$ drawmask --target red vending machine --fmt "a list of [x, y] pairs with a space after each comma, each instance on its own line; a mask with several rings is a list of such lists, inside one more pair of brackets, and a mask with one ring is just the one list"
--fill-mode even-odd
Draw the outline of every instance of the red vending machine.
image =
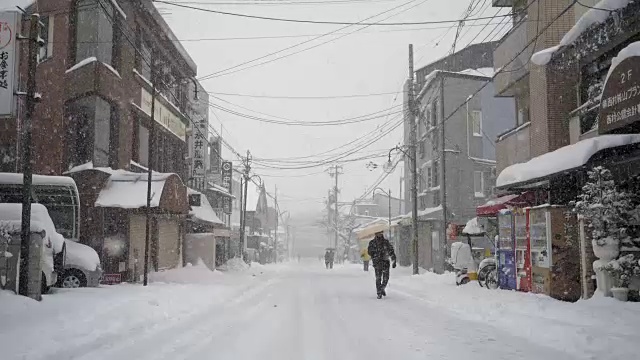
[[531, 267], [530, 252], [529, 229], [529, 210], [527, 209], [516, 208], [511, 211], [514, 215], [514, 224], [516, 248], [515, 247], [516, 257], [516, 264], [517, 290], [527, 292], [531, 292]]

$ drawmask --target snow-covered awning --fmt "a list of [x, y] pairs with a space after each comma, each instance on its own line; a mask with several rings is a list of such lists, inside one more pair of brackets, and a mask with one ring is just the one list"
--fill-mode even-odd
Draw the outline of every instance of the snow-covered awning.
[[200, 192], [190, 188], [188, 188], [187, 191], [188, 195], [196, 194], [200, 195], [200, 206], [195, 206], [191, 205], [190, 208], [189, 214], [193, 220], [211, 225], [219, 225], [224, 224], [218, 217], [209, 202], [205, 195]]
[[[101, 207], [110, 207], [132, 209], [144, 207], [147, 203], [148, 177], [148, 173], [136, 173], [123, 170], [113, 170], [107, 183], [100, 192], [94, 206]], [[151, 188], [151, 196], [150, 207], [159, 207], [166, 180], [172, 175], [178, 176], [174, 174], [165, 174], [155, 173], [152, 175]]]
[[602, 150], [632, 144], [640, 143], [640, 134], [624, 134], [620, 135], [603, 135], [596, 137], [583, 140], [576, 143], [536, 157], [524, 163], [515, 164], [508, 167], [501, 171], [496, 181], [497, 188], [507, 188], [522, 184], [544, 180], [548, 176], [571, 170], [584, 166], [594, 154]]
[[228, 190], [221, 186], [220, 185], [209, 182], [208, 185], [208, 190], [211, 191], [215, 192], [221, 195], [228, 197], [235, 198], [235, 196], [228, 191]]
[[484, 204], [477, 207], [476, 210], [476, 215], [481, 217], [492, 216], [497, 216], [498, 212], [503, 209], [507, 208], [509, 206], [515, 206], [522, 207], [529, 206], [533, 203], [533, 199], [531, 199], [534, 193], [528, 192], [521, 194], [515, 194], [505, 195], [488, 201]]

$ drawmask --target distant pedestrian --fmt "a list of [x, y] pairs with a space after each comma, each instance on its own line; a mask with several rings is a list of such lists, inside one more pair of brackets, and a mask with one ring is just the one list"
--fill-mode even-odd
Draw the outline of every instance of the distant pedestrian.
[[364, 270], [365, 272], [368, 271], [369, 267], [369, 263], [371, 259], [371, 258], [368, 253], [368, 248], [367, 250], [366, 248], [361, 251], [361, 258], [363, 262], [364, 266]]
[[393, 262], [392, 267], [396, 268], [396, 256], [393, 247], [389, 241], [389, 240], [384, 237], [383, 232], [376, 232], [374, 239], [369, 242], [367, 251], [373, 262], [375, 272], [376, 282], [377, 298], [380, 299], [387, 294], [385, 290], [389, 280], [390, 272], [390, 258]]
[[327, 269], [331, 269], [333, 268], [334, 256], [333, 252], [331, 250], [327, 250], [325, 253], [325, 265]]
[[298, 262], [301, 262], [301, 255], [298, 254], [297, 256]]

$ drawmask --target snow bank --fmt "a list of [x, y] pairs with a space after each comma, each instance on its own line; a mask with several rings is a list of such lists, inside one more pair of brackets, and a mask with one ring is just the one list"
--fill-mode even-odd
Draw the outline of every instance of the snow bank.
[[402, 295], [423, 300], [426, 306], [449, 312], [459, 318], [485, 324], [503, 332], [525, 338], [531, 342], [562, 350], [578, 358], [599, 359], [615, 359], [636, 358], [638, 349], [637, 341], [631, 340], [637, 333], [637, 325], [640, 318], [640, 308], [637, 303], [624, 303], [610, 298], [598, 297], [573, 303], [562, 302], [543, 295], [503, 290], [489, 290], [480, 287], [474, 282], [461, 286], [455, 286], [455, 274], [437, 275], [433, 273], [426, 273], [418, 276], [392, 276], [389, 293], [397, 292]]
[[86, 245], [82, 244], [69, 240], [65, 240], [66, 248], [66, 256], [65, 263], [68, 265], [72, 265], [84, 269], [91, 271], [94, 271], [100, 264], [99, 256], [94, 249]]
[[576, 23], [563, 37], [558, 45], [532, 54], [531, 61], [535, 64], [541, 66], [548, 64], [554, 53], [562, 47], [573, 44], [580, 36], [593, 25], [605, 22], [611, 15], [611, 11], [622, 9], [634, 0], [601, 0], [584, 14], [581, 17]]
[[218, 270], [229, 272], [240, 272], [245, 271], [250, 268], [249, 265], [239, 258], [233, 258], [229, 260], [228, 259], [227, 263], [217, 268], [220, 269]]
[[208, 268], [199, 260], [195, 265], [188, 264], [184, 267], [172, 269], [164, 271], [151, 273], [150, 278], [152, 282], [163, 283], [186, 284], [213, 284], [221, 274], [220, 272], [212, 271]]
[[500, 173], [496, 181], [496, 186], [500, 187], [536, 179], [576, 168], [585, 165], [593, 155], [599, 151], [609, 148], [637, 143], [640, 143], [640, 135], [636, 134], [626, 134], [622, 135], [604, 135], [580, 141], [576, 143], [536, 157], [524, 163], [515, 164], [507, 167]]

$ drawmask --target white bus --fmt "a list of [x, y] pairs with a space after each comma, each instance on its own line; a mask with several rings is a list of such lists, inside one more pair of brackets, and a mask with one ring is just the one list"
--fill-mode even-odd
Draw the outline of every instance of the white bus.
[[[71, 177], [61, 176], [33, 175], [32, 198], [32, 202], [44, 205], [47, 209], [57, 231], [67, 239], [78, 241], [80, 234], [80, 204], [79, 193], [75, 182]], [[16, 173], [0, 173], [0, 203], [22, 203], [22, 188], [23, 178], [22, 174]]]

